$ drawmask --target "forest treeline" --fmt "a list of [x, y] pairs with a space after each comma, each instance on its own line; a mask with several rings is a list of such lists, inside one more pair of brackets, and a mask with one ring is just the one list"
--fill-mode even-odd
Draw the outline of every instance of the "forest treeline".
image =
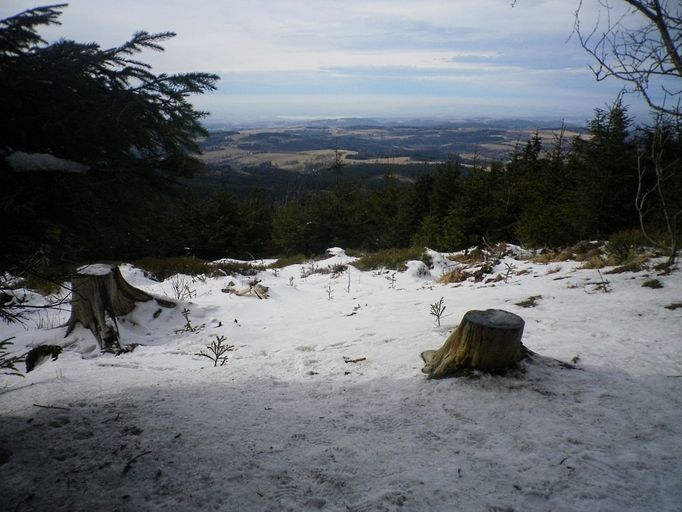
[[516, 149], [506, 162], [494, 162], [488, 167], [463, 167], [454, 159], [450, 159], [412, 184], [405, 184], [387, 176], [380, 188], [367, 189], [348, 181], [340, 182], [330, 190], [314, 193], [274, 204], [257, 198], [239, 201], [224, 190], [194, 210], [195, 236], [183, 236], [194, 255], [209, 258], [231, 255], [287, 253], [319, 254], [331, 246], [371, 250], [417, 245], [447, 251], [500, 241], [511, 241], [534, 247], [567, 245], [585, 239], [605, 239], [618, 232], [640, 229], [640, 214], [634, 204], [639, 190], [655, 189], [655, 168], [665, 170], [666, 180], [662, 183], [661, 196], [651, 195], [642, 213], [645, 223], [658, 236], [665, 237], [662, 198], [669, 212], [682, 207], [682, 141], [680, 127], [674, 120], [659, 117], [652, 127], [635, 126], [624, 105], [617, 100], [610, 108], [596, 110], [586, 135], [565, 141], [560, 133], [552, 141], [543, 141], [537, 134]]
[[463, 166], [453, 157], [408, 184], [386, 175], [381, 187], [367, 187], [345, 170], [338, 157], [330, 170], [333, 185], [324, 190], [302, 190], [275, 201], [267, 191], [238, 197], [229, 185], [217, 187], [209, 196], [199, 194], [191, 179], [200, 171], [197, 138], [208, 135], [200, 121], [207, 113], [193, 109], [190, 96], [214, 90], [219, 76], [203, 73], [156, 74], [136, 56], [143, 51], [163, 51], [162, 44], [175, 34], [138, 32], [120, 46], [109, 48], [62, 39], [49, 44], [39, 36], [38, 28], [58, 23], [65, 4], [33, 8], [0, 21], [0, 187], [1, 271], [14, 268], [24, 261], [54, 264], [99, 260], [134, 260], [145, 257], [196, 256], [207, 260], [227, 256], [245, 258], [297, 253], [314, 256], [332, 245], [368, 251], [413, 246], [449, 251], [497, 241], [517, 242], [529, 246], [561, 246], [585, 239], [604, 239], [622, 231], [647, 229], [647, 241], [676, 254], [682, 217], [682, 143], [680, 111], [661, 113], [650, 126], [636, 126], [619, 99], [609, 109], [597, 109], [586, 134], [571, 140], [542, 140], [536, 135], [515, 149], [506, 161], [483, 166]]
[[8, 244], [24, 257], [37, 251], [51, 261], [132, 260], [144, 257], [191, 255], [206, 259], [225, 257], [247, 258], [300, 253], [313, 256], [334, 245], [367, 251], [416, 245], [447, 251], [500, 241], [555, 247], [586, 239], [605, 239], [617, 232], [640, 229], [640, 218], [635, 203], [639, 186], [649, 190], [655, 183], [654, 168], [664, 168], [671, 178], [662, 183], [661, 195], [652, 194], [643, 212], [645, 224], [664, 237], [664, 213], [660, 203], [663, 198], [669, 210], [682, 208], [682, 135], [679, 124], [661, 117], [653, 127], [635, 126], [623, 104], [617, 101], [610, 109], [597, 109], [585, 135], [564, 141], [559, 133], [553, 141], [543, 141], [536, 135], [513, 151], [507, 162], [495, 162], [485, 167], [463, 167], [454, 157], [408, 184], [387, 176], [381, 186], [368, 188], [346, 176], [328, 190], [304, 192], [293, 198], [274, 200], [261, 193], [238, 199], [226, 184], [202, 200], [188, 187], [144, 173], [132, 172], [72, 174], [42, 173], [21, 176], [22, 191], [14, 191], [27, 200], [16, 203], [16, 222], [10, 222]]

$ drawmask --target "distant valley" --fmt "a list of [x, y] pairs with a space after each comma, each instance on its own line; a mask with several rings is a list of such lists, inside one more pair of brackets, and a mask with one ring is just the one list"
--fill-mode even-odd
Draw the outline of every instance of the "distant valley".
[[[544, 142], [549, 146], [561, 130], [561, 122], [547, 122], [516, 120], [474, 120], [450, 122], [428, 121], [382, 121], [362, 119], [333, 119], [239, 129], [225, 129], [213, 130], [201, 141], [202, 155], [207, 171], [200, 183], [213, 186], [217, 180], [226, 184], [237, 193], [248, 193], [258, 190], [272, 196], [279, 196], [292, 190], [328, 188], [338, 179], [329, 171], [337, 152], [344, 166], [342, 179], [360, 182], [370, 186], [374, 183], [381, 183], [385, 175], [390, 175], [402, 181], [414, 181], [419, 175], [429, 171], [432, 166], [453, 157], [465, 165], [487, 165], [492, 161], [505, 161], [518, 144], [523, 144], [537, 131]], [[565, 128], [564, 137], [567, 142], [582, 131], [581, 127], [571, 126]]]

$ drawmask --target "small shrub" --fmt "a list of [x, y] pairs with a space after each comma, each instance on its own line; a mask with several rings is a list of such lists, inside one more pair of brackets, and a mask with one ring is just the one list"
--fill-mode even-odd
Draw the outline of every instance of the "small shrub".
[[305, 278], [311, 275], [316, 274], [320, 274], [325, 275], [330, 274], [334, 277], [337, 277], [343, 273], [348, 269], [347, 265], [341, 264], [336, 264], [324, 267], [317, 266], [316, 262], [311, 261], [311, 264], [307, 267], [303, 267], [301, 270], [301, 278]]
[[629, 230], [616, 233], [610, 237], [606, 245], [606, 253], [613, 265], [624, 265], [631, 262], [637, 256], [639, 249], [644, 243], [643, 236], [639, 230]]
[[134, 262], [133, 265], [143, 270], [159, 281], [163, 281], [172, 276], [178, 274], [183, 274], [193, 276], [212, 273], [212, 266], [207, 262], [198, 258], [192, 257], [173, 257], [169, 258], [145, 258]]
[[657, 279], [651, 279], [643, 282], [641, 286], [653, 289], [658, 289], [663, 288], [663, 284]]
[[26, 273], [13, 288], [24, 288], [32, 290], [45, 296], [58, 294], [62, 289], [62, 283], [68, 282], [76, 272], [76, 266], [60, 266], [41, 269], [35, 273]]
[[190, 316], [191, 312], [188, 308], [184, 308], [181, 314], [185, 320], [185, 324], [182, 328], [175, 331], [176, 334], [185, 333], [195, 333], [205, 327], [205, 323], [199, 326], [193, 326], [191, 322]]
[[664, 307], [665, 308], [672, 311], [682, 308], [682, 303], [672, 303], [668, 305]]
[[599, 243], [587, 241], [582, 241], [577, 243], [569, 249], [573, 252], [573, 259], [577, 261], [585, 261], [590, 259], [595, 256], [602, 255], [604, 254]]
[[608, 274], [616, 274], [628, 272], [638, 272], [644, 269], [645, 267], [644, 263], [649, 259], [645, 257], [644, 258], [638, 257], [633, 261], [624, 265], [619, 266], [605, 273]]
[[206, 345], [207, 352], [203, 351], [203, 350], [196, 354], [198, 356], [205, 357], [214, 362], [214, 367], [218, 367], [218, 362], [220, 362], [220, 366], [224, 366], [228, 360], [227, 352], [234, 351], [234, 345], [225, 344], [226, 338], [223, 336], [216, 335], [216, 340], [212, 341], [209, 345]]
[[15, 337], [11, 337], [4, 340], [0, 341], [0, 370], [3, 374], [24, 377], [16, 367], [16, 365], [24, 361], [24, 356], [9, 356], [8, 347], [14, 344], [10, 341]]
[[347, 271], [348, 267], [347, 265], [343, 264], [335, 264], [328, 267], [326, 267], [333, 276], [338, 276], [342, 274]]
[[[429, 267], [431, 263], [430, 259], [423, 249], [414, 247], [413, 248], [395, 249], [389, 249], [367, 254], [363, 256], [352, 264], [361, 271], [376, 270], [382, 268], [398, 271], [406, 271], [406, 261], [416, 260], [425, 261]], [[425, 256], [427, 261], [424, 260]]]
[[505, 267], [505, 273], [503, 277], [504, 282], [507, 283], [509, 278], [516, 269], [516, 265], [512, 263], [504, 263]]
[[347, 256], [352, 257], [359, 257], [363, 256], [363, 253], [360, 251], [353, 249], [345, 249], [344, 251]]
[[302, 264], [308, 261], [309, 258], [301, 254], [295, 254], [297, 255], [286, 256], [278, 258], [276, 262], [270, 265], [270, 268], [275, 268], [280, 269], [289, 266], [297, 264]]
[[490, 263], [485, 263], [472, 273], [475, 282], [482, 282], [486, 275], [492, 274], [494, 265]]
[[176, 274], [171, 278], [170, 283], [174, 298], [180, 301], [188, 301], [196, 297], [196, 289], [192, 287], [191, 283], [184, 275]]
[[310, 259], [307, 266], [302, 266], [300, 270], [300, 275], [301, 279], [304, 279], [315, 273], [321, 273], [319, 269], [315, 260]]
[[434, 303], [430, 305], [430, 314], [436, 317], [438, 327], [440, 327], [441, 323], [441, 318], [446, 308], [446, 307], [443, 303], [445, 297], [441, 297], [439, 301]]
[[213, 270], [212, 275], [219, 273], [224, 276], [230, 275], [231, 276], [239, 275], [246, 276], [256, 276], [260, 271], [265, 271], [268, 267], [261, 265], [254, 265], [244, 262], [222, 262], [218, 263], [211, 263], [210, 265]]
[[62, 326], [64, 322], [60, 314], [60, 311], [50, 310], [52, 309], [47, 309], [43, 311], [38, 311], [35, 315], [31, 317], [36, 329], [53, 329]]

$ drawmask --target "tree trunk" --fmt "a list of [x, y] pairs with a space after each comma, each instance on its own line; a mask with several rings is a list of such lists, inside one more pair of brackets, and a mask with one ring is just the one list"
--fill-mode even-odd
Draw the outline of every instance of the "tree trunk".
[[71, 315], [67, 324], [67, 336], [72, 332], [76, 324], [80, 323], [92, 331], [98, 342], [100, 349], [107, 352], [118, 352], [122, 350], [116, 317], [126, 315], [134, 309], [137, 302], [145, 302], [154, 299], [163, 307], [175, 307], [175, 302], [158, 299], [126, 282], [116, 266], [97, 264], [79, 268], [77, 274], [72, 280], [72, 303]]
[[453, 332], [440, 349], [423, 352], [421, 355], [425, 363], [423, 370], [431, 378], [441, 378], [468, 369], [493, 370], [513, 367], [523, 356], [523, 346], [521, 342], [524, 326], [524, 322], [522, 318], [512, 313], [501, 310], [490, 309], [485, 311], [473, 310], [466, 313], [457, 329]]

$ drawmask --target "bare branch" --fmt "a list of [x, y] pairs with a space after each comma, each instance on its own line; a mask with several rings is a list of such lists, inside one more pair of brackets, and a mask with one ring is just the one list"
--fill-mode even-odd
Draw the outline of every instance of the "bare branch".
[[597, 64], [590, 67], [598, 82], [612, 77], [625, 82], [627, 91], [640, 93], [648, 105], [655, 111], [675, 116], [682, 115], [680, 108], [682, 101], [682, 7], [676, 2], [661, 0], [623, 0], [628, 9], [614, 17], [616, 9], [611, 3], [600, 1], [602, 8], [599, 16], [591, 30], [585, 31], [581, 25], [580, 13], [583, 5], [581, 0], [576, 11], [573, 33], [577, 35], [581, 45]]

